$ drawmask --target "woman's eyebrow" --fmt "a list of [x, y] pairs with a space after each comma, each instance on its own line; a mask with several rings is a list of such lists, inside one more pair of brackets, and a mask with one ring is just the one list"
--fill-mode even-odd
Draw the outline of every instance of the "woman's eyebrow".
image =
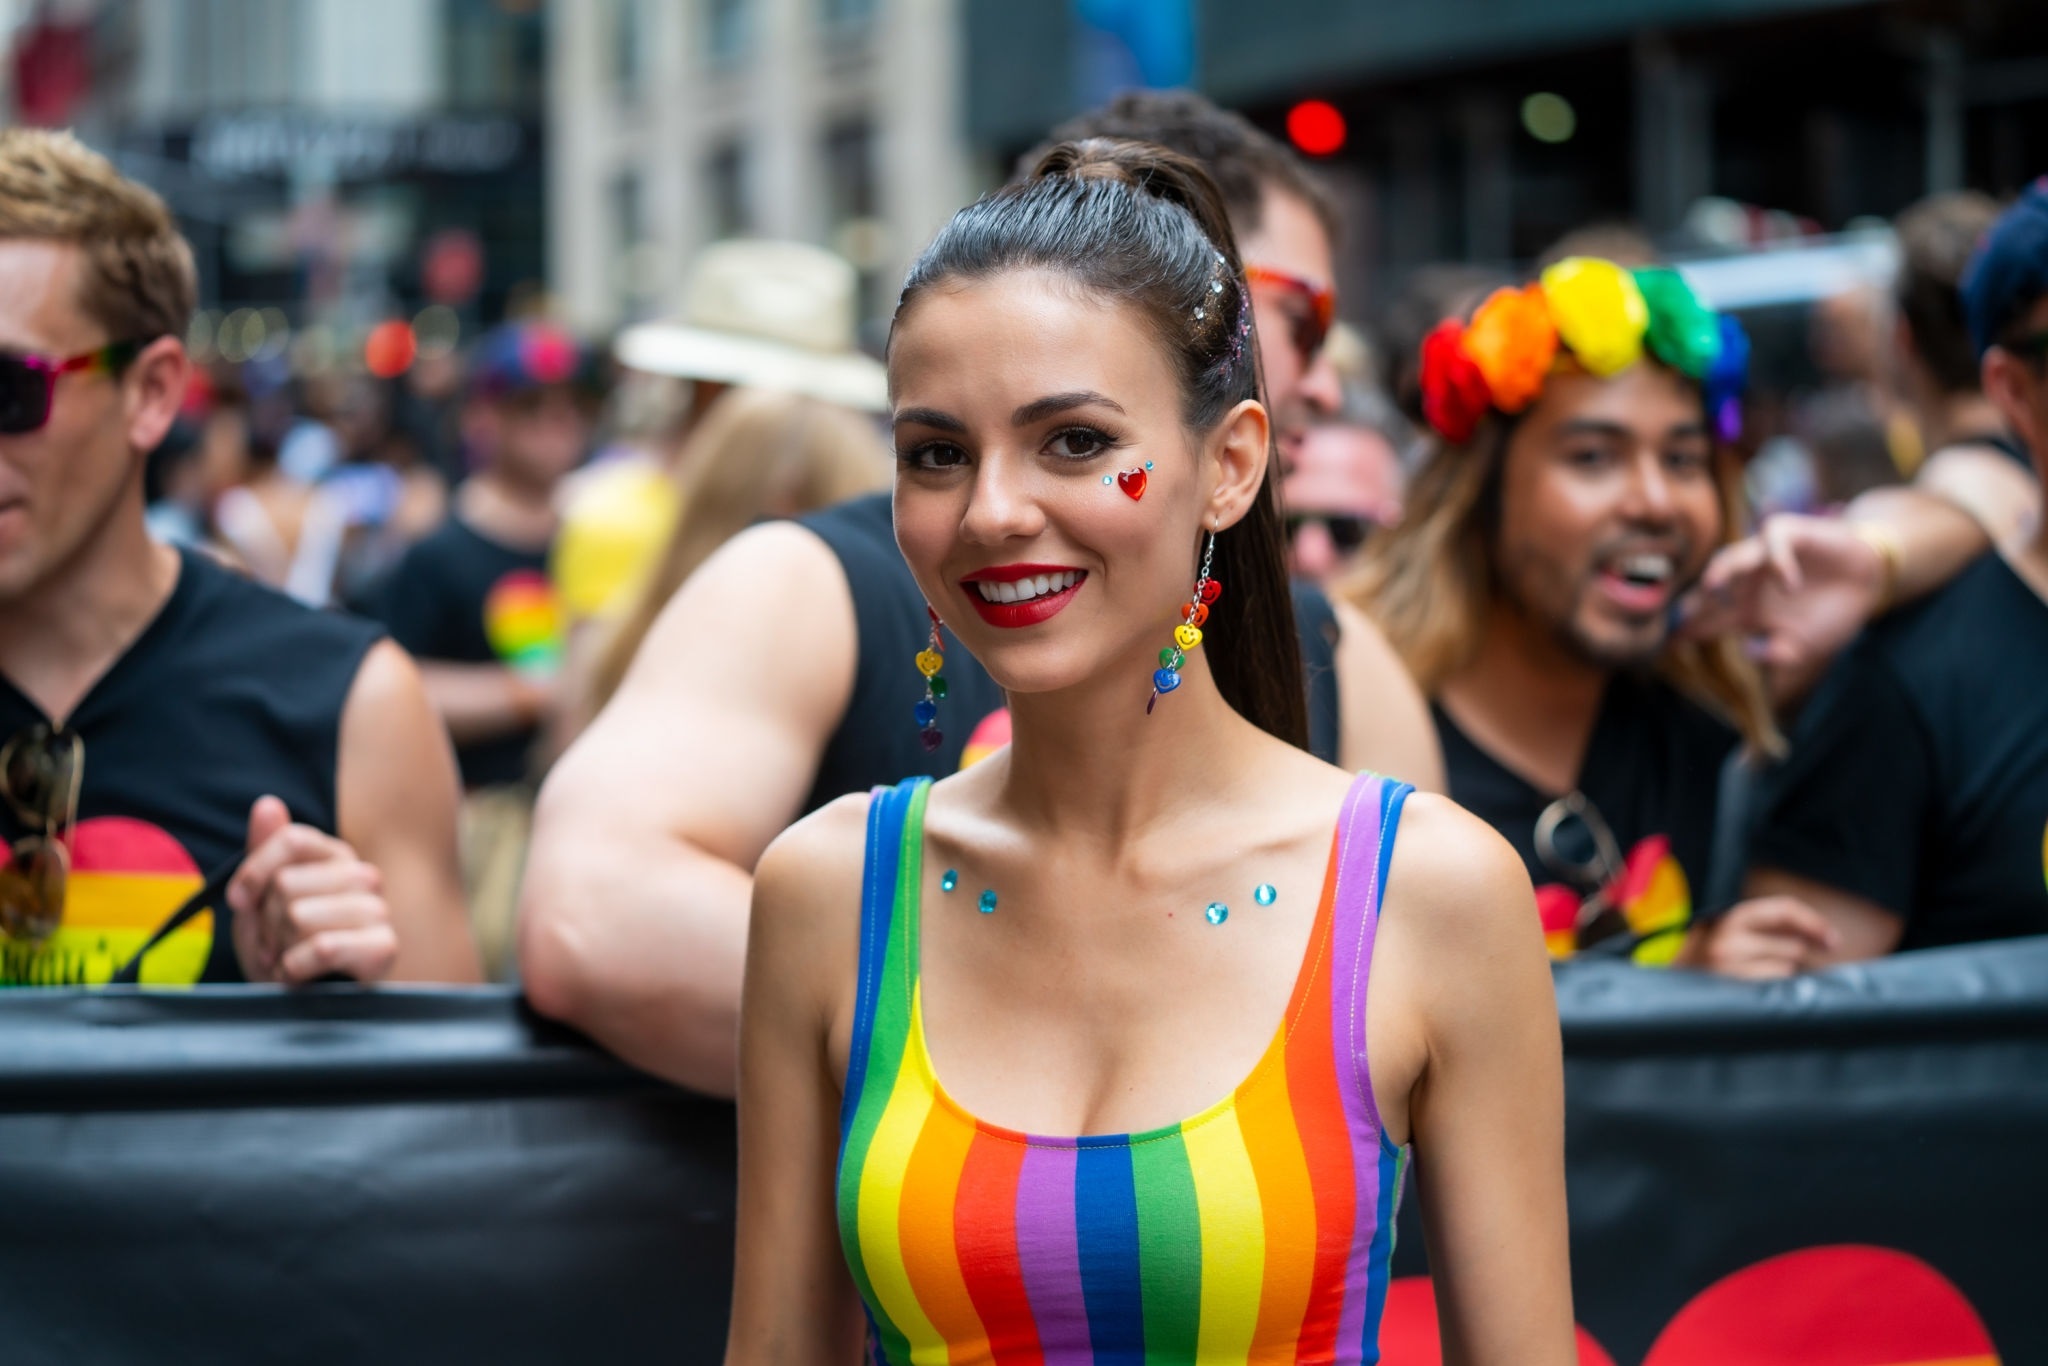
[[1126, 412], [1122, 406], [1106, 396], [1092, 391], [1075, 391], [1042, 397], [1018, 407], [1012, 414], [1012, 426], [1021, 428], [1074, 408], [1095, 405], [1106, 407], [1121, 414]]
[[[1561, 423], [1556, 430], [1562, 436], [1588, 436], [1623, 441], [1634, 440], [1635, 432], [1624, 424], [1596, 419], [1580, 418]], [[1660, 439], [1669, 440], [1704, 436], [1708, 434], [1705, 424], [1697, 420], [1687, 420], [1672, 425], [1662, 433]]]
[[1620, 423], [1588, 418], [1577, 418], [1558, 424], [1557, 433], [1564, 436], [1589, 436], [1619, 440], [1629, 440], [1633, 435], [1631, 429]]
[[929, 408], [909, 408], [896, 413], [892, 420], [892, 426], [899, 427], [910, 425], [924, 426], [955, 433], [965, 433], [968, 427], [961, 419], [940, 410]]

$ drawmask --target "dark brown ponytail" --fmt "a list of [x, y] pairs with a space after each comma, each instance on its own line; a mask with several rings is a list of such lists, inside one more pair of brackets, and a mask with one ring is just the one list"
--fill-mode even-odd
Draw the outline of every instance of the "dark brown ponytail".
[[[1197, 162], [1154, 144], [1108, 138], [1062, 143], [1049, 150], [1026, 181], [995, 191], [957, 213], [911, 268], [897, 310], [941, 280], [983, 278], [1015, 269], [1055, 270], [1095, 291], [1137, 307], [1174, 358], [1187, 428], [1206, 435], [1238, 402], [1262, 396], [1250, 295], [1220, 192]], [[1243, 716], [1284, 741], [1306, 748], [1308, 735], [1305, 687], [1284, 554], [1276, 453], [1269, 448], [1265, 479], [1247, 515], [1218, 536], [1212, 575], [1223, 587], [1205, 628], [1207, 660], [1222, 697]], [[1190, 583], [1201, 548], [1190, 547]]]

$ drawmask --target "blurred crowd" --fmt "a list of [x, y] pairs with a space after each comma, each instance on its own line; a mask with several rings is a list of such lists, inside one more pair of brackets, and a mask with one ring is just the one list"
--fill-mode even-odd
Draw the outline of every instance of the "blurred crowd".
[[[389, 374], [183, 358], [183, 318], [144, 319], [86, 289], [82, 308], [7, 291], [0, 348], [71, 367], [9, 373], [7, 443], [104, 444], [108, 472], [62, 480], [37, 445], [0, 491], [41, 520], [70, 498], [114, 516], [121, 452], [138, 451], [150, 543], [183, 548], [170, 571], [133, 544], [114, 557], [182, 603], [201, 560], [366, 630], [361, 641], [304, 640], [220, 588], [255, 638], [206, 649], [207, 707], [261, 709], [247, 745], [309, 745], [324, 756], [295, 802], [256, 753], [173, 742], [212, 723], [177, 706], [177, 671], [158, 664], [128, 702], [156, 740], [94, 738], [165, 617], [95, 590], [67, 602], [61, 623], [1, 584], [0, 669], [9, 678], [7, 980], [44, 982], [406, 976], [523, 979], [535, 1001], [656, 1071], [725, 1092], [748, 879], [763, 846], [794, 818], [843, 792], [980, 759], [1004, 740], [1000, 695], [949, 667], [955, 733], [915, 751], [910, 660], [927, 628], [890, 562], [886, 372], [857, 342], [858, 276], [830, 251], [794, 243], [727, 241], [694, 262], [680, 315], [590, 340], [538, 317], [512, 319]], [[1515, 274], [1450, 262], [1413, 273], [1389, 299], [1337, 299], [1338, 210], [1295, 154], [1195, 96], [1128, 96], [1057, 135], [1146, 137], [1203, 160], [1223, 186], [1245, 255], [1282, 468], [1286, 542], [1329, 756], [1449, 791], [1524, 853], [1551, 949], [1770, 976], [1907, 947], [2048, 930], [2039, 861], [2048, 781], [2034, 742], [1977, 724], [2038, 717], [2042, 624], [2033, 562], [2048, 292], [2048, 198], [1941, 194], [1898, 215], [1895, 276], [1758, 311], [1733, 329], [1752, 365], [1736, 419], [1723, 421], [1706, 378], [1660, 351], [1659, 252], [1625, 225], [1590, 225]], [[1496, 374], [1462, 422], [1445, 337], [1476, 336], [1487, 309], [1608, 279], [1641, 282], [1656, 365], [1552, 379], [1517, 422]], [[163, 209], [73, 143], [11, 132], [0, 144], [0, 199], [53, 183], [74, 209], [0, 208], [0, 239], [60, 244], [78, 259], [9, 265], [15, 276], [105, 269], [93, 233]], [[103, 368], [167, 387], [115, 423], [68, 427], [72, 360], [133, 342]], [[185, 836], [158, 804], [166, 768], [207, 764], [189, 799], [241, 808], [244, 831]], [[47, 576], [116, 533], [36, 524], [7, 538], [45, 546]], [[210, 912], [216, 933], [174, 965], [160, 921]], [[394, 925], [397, 946], [290, 955], [334, 927], [367, 936]], [[440, 956], [409, 956], [406, 923], [444, 907]], [[78, 677], [27, 664], [55, 634], [73, 643]], [[377, 701], [362, 680], [390, 642], [402, 653]], [[120, 819], [175, 837], [161, 858]], [[462, 793], [438, 811], [446, 748]], [[125, 903], [144, 872], [178, 876]], [[416, 694], [435, 724], [405, 721]]]

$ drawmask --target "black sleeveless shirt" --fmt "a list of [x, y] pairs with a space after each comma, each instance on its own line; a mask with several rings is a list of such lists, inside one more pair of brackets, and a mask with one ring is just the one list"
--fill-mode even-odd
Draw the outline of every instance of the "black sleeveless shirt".
[[[294, 820], [333, 833], [337, 822], [337, 760], [341, 715], [361, 662], [382, 633], [369, 623], [303, 606], [188, 549], [174, 590], [156, 617], [85, 695], [68, 722], [85, 744], [79, 818], [71, 840], [72, 870], [61, 929], [38, 947], [0, 940], [0, 985], [103, 985], [172, 910], [245, 850], [250, 807], [263, 794], [281, 797]], [[163, 985], [243, 981], [223, 906], [220, 921], [204, 912], [152, 950], [143, 963], [142, 982]], [[48, 719], [10, 680], [0, 675], [0, 740]], [[0, 832], [10, 844], [26, 832], [10, 804], [0, 801]]]
[[[939, 726], [945, 739], [936, 752], [924, 751], [913, 712], [925, 689], [912, 661], [929, 639], [924, 599], [894, 541], [890, 495], [877, 492], [797, 519], [832, 550], [844, 571], [854, 603], [857, 635], [856, 675], [848, 709], [828, 741], [803, 811], [807, 814], [838, 797], [917, 775], [943, 778], [1009, 741], [1009, 720], [1004, 694], [967, 650], [948, 634], [943, 635], [948, 697], [939, 703]], [[1335, 763], [1339, 718], [1334, 662], [1336, 623], [1328, 601], [1311, 586], [1295, 584], [1294, 603], [1308, 685], [1311, 748], [1318, 756]]]

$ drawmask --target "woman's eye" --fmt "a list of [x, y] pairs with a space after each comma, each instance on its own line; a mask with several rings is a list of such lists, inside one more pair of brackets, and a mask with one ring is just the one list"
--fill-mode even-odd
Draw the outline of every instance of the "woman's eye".
[[898, 461], [922, 469], [944, 469], [957, 467], [966, 463], [966, 454], [961, 448], [950, 443], [931, 442], [898, 452]]
[[1565, 463], [1575, 468], [1589, 470], [1601, 469], [1613, 463], [1609, 452], [1603, 448], [1590, 446], [1568, 450]]
[[1086, 428], [1069, 428], [1054, 434], [1048, 442], [1046, 449], [1052, 454], [1071, 459], [1087, 459], [1099, 454], [1113, 443], [1107, 435], [1097, 430]]
[[1691, 475], [1705, 473], [1710, 467], [1710, 456], [1705, 449], [1678, 449], [1667, 452], [1666, 457], [1667, 466], [1675, 472]]

